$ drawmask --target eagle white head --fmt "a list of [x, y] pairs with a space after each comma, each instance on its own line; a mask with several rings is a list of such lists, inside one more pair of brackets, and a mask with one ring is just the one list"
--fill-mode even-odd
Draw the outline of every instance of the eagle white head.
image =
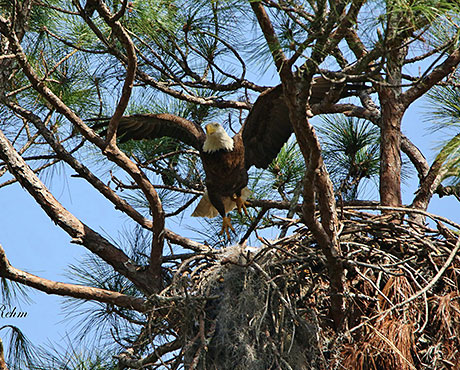
[[220, 150], [224, 150], [231, 151], [234, 147], [234, 143], [232, 138], [228, 135], [223, 127], [219, 123], [213, 122], [205, 125], [206, 133], [206, 138], [203, 145], [203, 150], [206, 152], [212, 152]]

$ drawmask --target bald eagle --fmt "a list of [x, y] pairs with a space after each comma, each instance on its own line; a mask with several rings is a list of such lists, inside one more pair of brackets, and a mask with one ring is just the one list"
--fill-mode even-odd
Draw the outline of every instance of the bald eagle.
[[[205, 131], [196, 123], [172, 114], [140, 114], [123, 117], [120, 121], [118, 133], [121, 143], [130, 140], [152, 139], [167, 136], [177, 139], [199, 151], [206, 177], [206, 192], [192, 215], [200, 217], [213, 217], [219, 214], [223, 219], [221, 235], [225, 234], [230, 238], [229, 229], [234, 231], [227, 213], [236, 207], [239, 212], [244, 211], [247, 215], [245, 200], [249, 194], [247, 187], [248, 181], [248, 171], [250, 167], [267, 168], [293, 132], [289, 117], [289, 112], [283, 97], [282, 86], [279, 85], [260, 94], [248, 115], [245, 122], [238, 133], [231, 138], [219, 123], [210, 123], [205, 126]], [[310, 104], [320, 103], [331, 87], [331, 83], [320, 77], [313, 79]], [[341, 97], [353, 95], [354, 85], [344, 85], [342, 89]]]

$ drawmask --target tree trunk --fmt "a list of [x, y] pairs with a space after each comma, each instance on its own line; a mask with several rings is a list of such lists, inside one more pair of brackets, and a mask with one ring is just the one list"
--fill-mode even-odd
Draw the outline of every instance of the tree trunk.
[[406, 108], [401, 102], [402, 86], [402, 71], [408, 50], [407, 41], [408, 36], [406, 31], [411, 27], [411, 22], [407, 17], [405, 13], [390, 3], [388, 11], [388, 22], [385, 37], [382, 41], [385, 52], [384, 58], [388, 60], [384, 68], [385, 76], [377, 86], [381, 108], [380, 182], [380, 200], [382, 205], [396, 207], [402, 205], [401, 188], [401, 156], [400, 152], [401, 142], [401, 121]]
[[4, 358], [4, 352], [3, 343], [1, 339], [0, 340], [0, 370], [8, 370], [8, 368]]
[[381, 142], [380, 165], [380, 200], [382, 205], [396, 207], [402, 205], [401, 188], [401, 156], [400, 152], [401, 140], [401, 122], [403, 114], [403, 107], [397, 101], [396, 93], [390, 88], [385, 88], [380, 93], [380, 98], [382, 102]]

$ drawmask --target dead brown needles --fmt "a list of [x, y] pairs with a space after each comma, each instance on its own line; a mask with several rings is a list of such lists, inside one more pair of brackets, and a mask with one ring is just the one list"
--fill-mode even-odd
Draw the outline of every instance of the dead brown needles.
[[161, 295], [165, 301], [162, 309], [168, 312], [167, 317], [174, 322], [174, 332], [168, 324], [166, 332], [155, 331], [155, 337], [181, 342], [181, 348], [170, 358], [185, 361], [189, 369], [300, 369], [407, 370], [420, 369], [435, 370], [460, 368], [460, 259], [458, 255], [460, 226], [442, 218], [425, 213], [427, 225], [414, 224], [411, 209], [400, 208], [384, 214], [378, 209], [343, 209], [341, 222], [340, 243], [344, 267], [345, 303], [342, 328], [335, 328], [328, 316], [330, 301], [327, 263], [309, 231], [301, 223], [292, 235], [275, 241], [267, 241], [259, 248], [236, 247], [188, 256], [171, 266], [172, 282]]

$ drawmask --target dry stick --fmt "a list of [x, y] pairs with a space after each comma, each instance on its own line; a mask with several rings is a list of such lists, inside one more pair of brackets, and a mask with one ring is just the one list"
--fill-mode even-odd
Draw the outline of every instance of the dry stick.
[[151, 292], [152, 288], [152, 281], [151, 277], [142, 272], [137, 272], [137, 266], [135, 266], [124, 252], [113, 245], [106, 239], [83, 223], [59, 203], [47, 188], [25, 162], [12, 146], [0, 129], [0, 156], [7, 164], [10, 172], [32, 196], [52, 220], [71, 236], [74, 243], [83, 245], [111, 265], [114, 269], [128, 278], [139, 288], [147, 292]]
[[[59, 158], [66, 162], [72, 168], [77, 172], [80, 177], [85, 179], [89, 183], [113, 204], [115, 208], [125, 213], [141, 226], [151, 231], [153, 225], [152, 221], [144, 217], [122, 198], [119, 197], [111, 188], [107, 186], [85, 166], [72, 155], [73, 150], [69, 152], [57, 141], [52, 133], [44, 124], [38, 116], [27, 110], [17, 105], [10, 102], [5, 102], [11, 109], [34, 124], [44, 138], [53, 149]], [[171, 242], [182, 246], [182, 247], [198, 251], [208, 250], [208, 247], [202, 244], [181, 236], [165, 228], [166, 238]]]
[[67, 296], [110, 304], [125, 308], [132, 309], [141, 312], [147, 311], [146, 301], [140, 298], [135, 297], [104, 289], [96, 288], [87, 286], [72, 284], [58, 282], [39, 277], [15, 268], [9, 263], [4, 250], [0, 244], [0, 276], [44, 292], [48, 294]]
[[393, 306], [393, 304], [389, 298], [380, 290], [376, 284], [363, 273], [359, 271], [359, 269], [354, 270], [365, 280], [389, 303], [390, 306]]
[[442, 267], [429, 283], [422, 289], [404, 301], [399, 303], [388, 309], [381, 312], [366, 320], [362, 323], [349, 330], [348, 329], [348, 334], [352, 332], [371, 321], [381, 316], [381, 315], [385, 315], [396, 309], [401, 307], [413, 301], [422, 295], [426, 294], [438, 281], [453, 261], [457, 253], [460, 249], [460, 238], [459, 236], [455, 247], [450, 254], [448, 258]]
[[378, 205], [374, 206], [362, 205], [356, 205], [352, 206], [344, 206], [344, 208], [351, 209], [362, 209], [385, 210], [391, 210], [398, 211], [406, 213], [419, 213], [428, 217], [434, 220], [438, 220], [445, 223], [450, 225], [460, 230], [460, 225], [444, 217], [433, 214], [423, 210], [410, 208], [398, 207], [384, 206]]
[[264, 271], [262, 267], [254, 261], [253, 262], [252, 260], [251, 265], [255, 266], [257, 270], [261, 273], [266, 280], [266, 284], [271, 287], [274, 291], [278, 293], [280, 301], [282, 302], [284, 307], [288, 310], [291, 315], [293, 319], [298, 320], [298, 316], [296, 312], [294, 312], [293, 308], [287, 301], [280, 290], [278, 286], [268, 274], [266, 271]]
[[16, 55], [14, 54], [9, 54], [7, 55], [1, 55], [0, 57], [0, 61], [4, 59], [12, 59], [16, 57]]
[[109, 159], [117, 164], [127, 172], [139, 186], [146, 198], [148, 202], [153, 215], [152, 232], [153, 230], [152, 246], [150, 264], [147, 270], [151, 275], [151, 280], [160, 285], [161, 268], [160, 263], [163, 245], [163, 239], [166, 234], [164, 227], [164, 213], [159, 196], [147, 177], [136, 164], [129, 159], [126, 154], [119, 150], [116, 146], [107, 146], [104, 140], [91, 129], [57, 96], [41, 81], [29, 63], [18, 39], [15, 34], [9, 27], [8, 21], [4, 17], [0, 16], [0, 31], [9, 41], [13, 50], [16, 54], [16, 60], [33, 86], [58, 112], [62, 114], [79, 129], [83, 136], [94, 144], [98, 146]]
[[258, 224], [268, 210], [268, 208], [264, 207], [262, 207], [262, 208], [258, 214], [255, 219], [251, 220], [252, 221], [250, 226], [244, 235], [240, 240], [238, 244], [242, 244], [248, 239], [250, 235], [256, 228]]

